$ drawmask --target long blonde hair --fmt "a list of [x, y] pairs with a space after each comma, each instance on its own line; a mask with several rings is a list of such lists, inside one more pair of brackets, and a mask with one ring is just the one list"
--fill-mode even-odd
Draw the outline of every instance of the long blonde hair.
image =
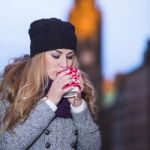
[[[5, 67], [1, 82], [0, 83], [0, 100], [7, 100], [10, 102], [10, 106], [8, 108], [6, 112], [6, 114], [3, 120], [4, 128], [4, 130], [12, 130], [15, 126], [17, 124], [26, 120], [28, 117], [31, 111], [36, 105], [39, 100], [43, 97], [44, 93], [45, 90], [48, 84], [48, 76], [46, 70], [45, 60], [45, 56], [44, 53], [42, 53], [35, 56], [31, 59], [30, 57], [22, 57], [15, 59], [13, 63], [10, 64]], [[84, 81], [84, 87], [85, 87], [82, 93], [82, 97], [87, 103], [92, 114], [93, 114], [95, 109], [94, 104], [96, 98], [95, 91], [94, 87], [88, 79], [85, 73], [81, 72], [81, 75]]]

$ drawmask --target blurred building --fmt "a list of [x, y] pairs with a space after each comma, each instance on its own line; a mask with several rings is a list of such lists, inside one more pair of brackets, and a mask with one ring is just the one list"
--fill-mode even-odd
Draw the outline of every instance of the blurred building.
[[101, 13], [100, 11], [95, 4], [95, 0], [74, 0], [74, 5], [71, 10], [69, 16], [69, 20], [75, 25], [76, 29], [76, 33], [78, 38], [79, 60], [81, 69], [88, 74], [89, 77], [96, 88], [98, 94], [97, 103], [100, 108], [101, 104], [101, 90], [102, 76], [101, 51], [101, 42], [100, 44], [101, 38]]
[[118, 87], [118, 92], [116, 100], [114, 106], [104, 111], [103, 112], [101, 118], [101, 123], [103, 120], [102, 127], [103, 149], [104, 150], [149, 150], [150, 148], [150, 93], [150, 42], [149, 40], [147, 47], [144, 57], [144, 61], [142, 65], [137, 69], [130, 73], [125, 75], [119, 82]]

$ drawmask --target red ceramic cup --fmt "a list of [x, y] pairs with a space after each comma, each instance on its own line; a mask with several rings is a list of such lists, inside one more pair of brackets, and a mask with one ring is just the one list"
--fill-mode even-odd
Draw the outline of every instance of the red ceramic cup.
[[64, 69], [58, 72], [58, 74], [64, 71], [68, 70], [68, 74], [72, 75], [72, 78], [75, 80], [71, 82], [70, 83], [65, 85], [63, 88], [64, 89], [65, 88], [69, 88], [67, 87], [73, 86], [73, 89], [65, 94], [64, 95], [63, 97], [67, 98], [74, 97], [78, 94], [77, 93], [81, 90], [81, 88], [79, 84], [80, 71], [76, 68], [70, 67], [66, 68], [64, 68]]

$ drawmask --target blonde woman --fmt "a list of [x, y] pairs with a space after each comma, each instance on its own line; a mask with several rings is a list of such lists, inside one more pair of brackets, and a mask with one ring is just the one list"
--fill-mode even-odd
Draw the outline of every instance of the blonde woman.
[[81, 71], [76, 82], [80, 88], [75, 97], [63, 98], [66, 94], [73, 90], [74, 86], [69, 86], [65, 88], [64, 87], [75, 80], [71, 74], [68, 74], [68, 69], [64, 70], [64, 68], [78, 68], [78, 64], [76, 52], [77, 52], [77, 41], [74, 27], [71, 23], [55, 18], [49, 19], [42, 19], [34, 21], [30, 26], [29, 33], [31, 41], [30, 50], [30, 57], [26, 55], [26, 56], [15, 59], [14, 62], [6, 66], [1, 77], [0, 88], [0, 139], [0, 150], [24, 150], [28, 149], [33, 150], [42, 150], [46, 149], [57, 150], [69, 150], [73, 149], [82, 150], [100, 150], [101, 143], [100, 138], [99, 128], [93, 120], [94, 112], [95, 91], [91, 83], [87, 78], [85, 74]]

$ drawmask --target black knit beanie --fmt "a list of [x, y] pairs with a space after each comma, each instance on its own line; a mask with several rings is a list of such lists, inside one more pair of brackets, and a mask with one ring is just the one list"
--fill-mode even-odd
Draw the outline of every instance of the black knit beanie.
[[32, 57], [36, 55], [37, 54], [51, 50], [58, 49], [62, 49], [62, 48], [66, 49], [70, 49], [75, 51], [76, 53], [77, 47], [77, 40], [74, 27], [71, 23], [63, 21], [59, 19], [55, 18], [51, 18], [49, 19], [43, 19], [37, 20], [31, 23], [29, 31], [30, 41], [31, 39], [30, 50], [30, 56]]

